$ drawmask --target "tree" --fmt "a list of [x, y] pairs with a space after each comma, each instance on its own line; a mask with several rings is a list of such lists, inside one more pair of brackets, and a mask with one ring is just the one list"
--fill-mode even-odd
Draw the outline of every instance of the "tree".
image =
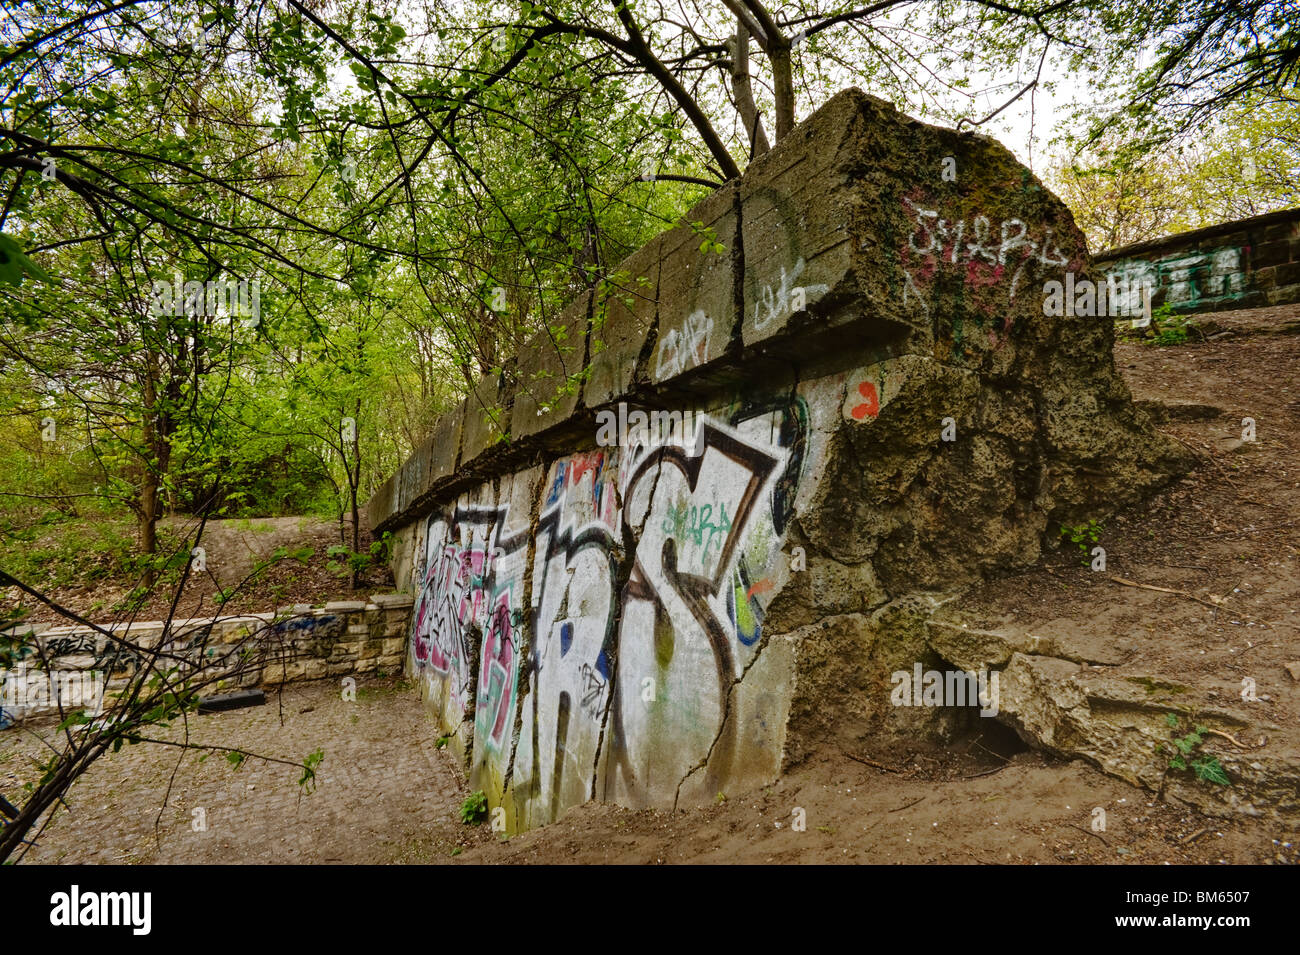
[[[1132, 150], [1144, 154], [1196, 133], [1199, 128], [1249, 103], [1266, 105], [1293, 98], [1300, 79], [1300, 8], [1294, 0], [1158, 0], [1152, 3], [1135, 4], [1114, 0], [1089, 1], [1073, 5], [1076, 13], [1103, 40], [1071, 52], [1069, 68], [1092, 74], [1095, 87], [1078, 114], [1081, 141], [1094, 144], [1106, 130], [1122, 134]], [[1112, 102], [1113, 109], [1096, 110], [1097, 102]]]
[[1300, 205], [1300, 101], [1280, 100], [1264, 103], [1248, 102], [1224, 113], [1195, 140], [1144, 155], [1133, 153], [1117, 135], [1106, 138], [1081, 157], [1059, 159], [1049, 171], [1049, 182], [1069, 205], [1093, 252]]

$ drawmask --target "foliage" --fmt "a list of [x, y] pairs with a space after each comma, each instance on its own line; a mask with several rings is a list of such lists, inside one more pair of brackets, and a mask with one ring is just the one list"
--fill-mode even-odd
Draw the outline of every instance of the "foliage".
[[1151, 152], [1137, 152], [1114, 132], [1106, 134], [1085, 152], [1058, 158], [1047, 171], [1050, 185], [1067, 202], [1093, 253], [1233, 220], [1300, 205], [1300, 98], [1266, 102], [1246, 102], [1220, 115], [1212, 126], [1198, 130], [1194, 139], [1173, 143]]
[[1108, 133], [1129, 144], [1131, 153], [1144, 155], [1195, 135], [1245, 104], [1268, 105], [1293, 99], [1300, 75], [1300, 20], [1293, 0], [1157, 0], [1140, 4], [1117, 0], [1090, 0], [1069, 5], [1084, 37], [1090, 31], [1097, 40], [1071, 47], [1065, 62], [1070, 69], [1088, 76], [1090, 87], [1076, 115], [1076, 142], [1094, 142]]
[[1156, 752], [1166, 755], [1169, 769], [1192, 772], [1198, 779], [1220, 785], [1230, 785], [1231, 781], [1217, 757], [1204, 753], [1195, 755], [1201, 746], [1207, 733], [1207, 728], [1201, 725], [1192, 726], [1182, 737], [1177, 734], [1184, 728], [1183, 722], [1177, 714], [1166, 713], [1166, 723], [1171, 731], [1172, 745], [1160, 744]]
[[355, 552], [345, 545], [333, 545], [327, 549], [327, 554], [331, 559], [326, 566], [329, 571], [340, 577], [354, 577], [376, 566], [384, 566], [388, 563], [391, 552], [391, 532], [385, 532], [380, 539], [372, 541], [367, 550], [363, 552]]
[[1294, 0], [1160, 0], [1139, 4], [1121, 0], [1085, 0], [1067, 5], [1077, 28], [1071, 37], [1062, 36], [1057, 68], [1075, 78], [1076, 96], [1060, 144], [1068, 148], [1048, 172], [1051, 184], [1071, 206], [1093, 252], [1300, 204], [1300, 15]]
[[1152, 327], [1155, 333], [1150, 343], [1159, 346], [1165, 346], [1185, 344], [1189, 340], [1190, 330], [1194, 328], [1191, 316], [1176, 313], [1168, 303], [1164, 303], [1159, 307], [1152, 310]]
[[468, 796], [461, 805], [459, 812], [462, 823], [468, 825], [476, 825], [482, 822], [488, 815], [488, 804], [486, 794], [482, 791], [476, 791]]
[[303, 762], [303, 772], [297, 784], [308, 794], [314, 793], [316, 785], [316, 771], [324, 757], [324, 750], [319, 748], [306, 757]]
[[1059, 532], [1062, 538], [1074, 544], [1081, 552], [1083, 563], [1088, 564], [1091, 548], [1099, 542], [1101, 534], [1101, 523], [1093, 518], [1084, 523], [1076, 525], [1061, 525]]
[[8, 571], [33, 586], [45, 590], [82, 586], [100, 580], [134, 576], [137, 564], [134, 554], [135, 541], [129, 526], [119, 518], [87, 514], [75, 518], [48, 512], [35, 523], [22, 526], [10, 515], [0, 514], [0, 560]]

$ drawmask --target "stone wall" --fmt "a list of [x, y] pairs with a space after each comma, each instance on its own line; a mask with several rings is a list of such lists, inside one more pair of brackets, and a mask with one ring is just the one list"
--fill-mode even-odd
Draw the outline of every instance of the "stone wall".
[[403, 664], [412, 600], [408, 595], [376, 595], [368, 601], [337, 601], [318, 609], [303, 604], [270, 613], [182, 620], [103, 625], [118, 641], [83, 625], [17, 627], [3, 633], [20, 641], [7, 666], [0, 666], [0, 725], [57, 712], [61, 701], [64, 711], [85, 707], [92, 716], [112, 706], [113, 694], [143, 665], [145, 652], [158, 647], [165, 666], [204, 666], [231, 673], [226, 688], [233, 689], [400, 669]]
[[1111, 321], [1043, 316], [1042, 283], [1088, 270], [1083, 239], [1062, 203], [993, 139], [926, 126], [853, 89], [838, 96], [747, 170], [622, 264], [610, 282], [573, 303], [501, 376], [486, 378], [368, 503], [373, 530], [394, 530], [397, 585], [416, 596], [407, 666], [472, 778], [514, 830], [540, 824], [593, 797], [636, 807], [705, 804], [719, 793], [765, 783], [818, 747], [892, 734], [947, 736], [968, 713], [890, 705], [890, 673], [943, 663], [927, 645], [924, 621], [949, 591], [1036, 560], [1062, 520], [1102, 516], [1188, 469], [1188, 452], [1151, 429], [1113, 367]]
[[1168, 303], [1179, 312], [1205, 312], [1300, 303], [1300, 209], [1290, 209], [1113, 249], [1094, 258], [1094, 266], [1118, 283], [1151, 288], [1153, 307]]

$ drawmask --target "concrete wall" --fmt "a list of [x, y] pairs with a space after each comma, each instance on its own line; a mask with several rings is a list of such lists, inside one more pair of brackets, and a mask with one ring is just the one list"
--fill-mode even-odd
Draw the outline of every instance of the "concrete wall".
[[[637, 807], [701, 804], [724, 792], [766, 782], [819, 746], [893, 733], [951, 733], [963, 713], [890, 705], [890, 673], [935, 660], [920, 623], [936, 601], [917, 593], [944, 591], [1035, 560], [1057, 521], [1121, 506], [1188, 467], [1187, 451], [1151, 430], [1112, 366], [1112, 322], [1043, 316], [1041, 283], [1087, 269], [1083, 240], [1064, 206], [992, 139], [927, 127], [854, 90], [839, 95], [733, 183], [710, 195], [685, 218], [713, 231], [725, 252], [701, 252], [697, 228], [667, 231], [622, 263], [612, 282], [577, 301], [518, 360], [450, 415], [367, 505], [374, 531], [394, 530], [397, 584], [417, 597], [407, 665], [472, 777], [515, 830], [546, 822], [592, 797]], [[634, 412], [675, 412], [691, 423], [677, 439], [635, 428]]]
[[1288, 304], [1300, 301], [1300, 209], [1291, 209], [1110, 250], [1094, 258], [1094, 265], [1118, 282], [1151, 287], [1153, 307], [1168, 303], [1180, 312], [1205, 312]]
[[3, 725], [58, 712], [60, 701], [65, 711], [85, 707], [93, 716], [112, 705], [112, 694], [138, 672], [147, 651], [158, 646], [167, 666], [202, 666], [210, 672], [229, 671], [229, 689], [373, 672], [377, 669], [397, 669], [403, 665], [412, 599], [404, 595], [376, 595], [372, 601], [338, 601], [317, 610], [303, 604], [271, 613], [171, 621], [170, 628], [160, 621], [103, 625], [105, 629], [130, 647], [82, 625], [14, 627], [4, 635], [19, 638], [22, 650], [10, 667], [0, 667], [0, 705]]

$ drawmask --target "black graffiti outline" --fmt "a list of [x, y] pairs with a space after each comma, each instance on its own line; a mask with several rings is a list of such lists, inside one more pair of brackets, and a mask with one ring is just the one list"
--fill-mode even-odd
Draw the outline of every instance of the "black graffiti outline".
[[[722, 584], [728, 578], [731, 559], [748, 524], [755, 502], [780, 460], [748, 444], [704, 420], [699, 454], [690, 458], [681, 447], [661, 446], [642, 460], [627, 482], [624, 494], [623, 524], [631, 530], [626, 503], [631, 499], [639, 482], [653, 469], [665, 464], [678, 468], [693, 493], [697, 487], [708, 450], [712, 448], [749, 471], [750, 477], [737, 505], [733, 523], [711, 577], [677, 571], [676, 540], [666, 537], [659, 560], [663, 575], [704, 632], [713, 651], [719, 689], [720, 729], [707, 757], [706, 786], [713, 787], [727, 774], [734, 756], [737, 728], [731, 714], [730, 689], [735, 668], [728, 635], [708, 605], [708, 597], [719, 595]], [[615, 689], [611, 699], [614, 720], [604, 782], [607, 795], [613, 773], [622, 772], [625, 786], [636, 787], [637, 776], [630, 762], [623, 723], [622, 700], [612, 673]], [[653, 605], [656, 616], [667, 611], [638, 554], [619, 603], [623, 612], [629, 599], [644, 599]], [[653, 512], [653, 489], [646, 510], [646, 521]]]

